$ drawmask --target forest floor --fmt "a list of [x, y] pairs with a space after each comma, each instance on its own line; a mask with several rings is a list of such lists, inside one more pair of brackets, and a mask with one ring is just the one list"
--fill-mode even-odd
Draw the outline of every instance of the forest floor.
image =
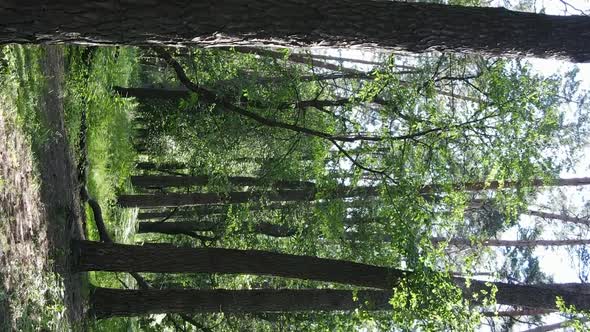
[[[64, 59], [62, 50], [58, 47], [45, 47], [39, 51], [38, 77], [27, 78], [29, 82], [44, 80], [44, 84], [40, 85], [36, 102], [39, 140], [31, 139], [22, 125], [30, 125], [30, 120], [20, 114], [19, 107], [34, 98], [19, 99], [27, 96], [17, 90], [24, 85], [16, 83], [13, 89], [5, 85], [0, 97], [0, 331], [18, 330], [23, 331], [59, 331], [76, 330], [81, 326], [85, 311], [84, 305], [88, 282], [85, 274], [73, 273], [70, 251], [70, 240], [84, 238], [83, 225], [84, 212], [80, 201], [76, 170], [71, 154], [64, 122], [63, 88], [64, 84]], [[20, 72], [16, 76], [25, 75], [35, 67], [35, 59], [27, 58], [26, 52], [15, 52], [17, 59], [22, 58]]]

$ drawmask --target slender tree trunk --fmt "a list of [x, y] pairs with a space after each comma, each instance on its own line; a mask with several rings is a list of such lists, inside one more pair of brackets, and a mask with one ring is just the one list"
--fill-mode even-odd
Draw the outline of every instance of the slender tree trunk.
[[100, 288], [96, 288], [90, 298], [91, 315], [99, 319], [120, 316], [133, 316], [168, 313], [192, 314], [203, 313], [238, 313], [283, 312], [334, 311], [350, 311], [362, 307], [368, 310], [388, 310], [392, 308], [389, 302], [391, 295], [391, 291], [359, 291], [324, 289], [302, 289], [228, 290], [219, 289], [213, 290], [179, 289], [171, 289], [161, 290], [155, 289], [135, 290]]
[[369, 65], [378, 66], [383, 65], [385, 61], [384, 60], [380, 61], [373, 61], [361, 59], [347, 58], [346, 57], [334, 56], [318, 54], [313, 54], [313, 53], [310, 55], [313, 59], [326, 60], [341, 62], [347, 62], [359, 64], [365, 64]]
[[[548, 246], [563, 246], [586, 245], [590, 244], [590, 239], [577, 239], [555, 240], [503, 240], [489, 239], [482, 242], [481, 245], [491, 247], [525, 247]], [[456, 246], [470, 246], [474, 244], [470, 239], [462, 238], [455, 238], [448, 240], [449, 244]], [[445, 238], [432, 238], [431, 241], [437, 243], [447, 241]]]
[[372, 77], [370, 73], [361, 71], [353, 68], [348, 68], [314, 58], [307, 54], [297, 53], [291, 53], [287, 55], [283, 52], [270, 49], [246, 46], [237, 46], [235, 47], [228, 48], [228, 50], [233, 50], [241, 53], [254, 54], [261, 56], [268, 57], [280, 60], [287, 60], [293, 62], [311, 66], [316, 68], [320, 68], [342, 73], [356, 75], [358, 79], [368, 79]]
[[[141, 175], [137, 176], [131, 176], [131, 184], [136, 187], [156, 187], [160, 188], [165, 187], [178, 187], [194, 185], [199, 186], [207, 185], [211, 181], [210, 177], [206, 175], [186, 176], [169, 176], [147, 175]], [[285, 189], [305, 189], [314, 190], [316, 184], [308, 181], [284, 180], [282, 181], [276, 181], [272, 183], [274, 187]], [[269, 183], [263, 179], [252, 177], [237, 176], [227, 177], [228, 182], [235, 186], [262, 186]]]
[[510, 317], [529, 316], [544, 315], [556, 312], [555, 310], [543, 309], [534, 309], [528, 308], [526, 309], [521, 309], [494, 311], [490, 311], [482, 312], [482, 315], [486, 317]]
[[[174, 222], [166, 222], [162, 223], [146, 222], [140, 222], [139, 224], [138, 233], [157, 233], [173, 235], [188, 235], [195, 232], [209, 231], [213, 231], [224, 223], [221, 221], [217, 222], [211, 221], [201, 221], [197, 222], [185, 221], [178, 221]], [[287, 226], [280, 225], [263, 222], [253, 225], [253, 232], [260, 234], [275, 237], [289, 237], [296, 234], [296, 230]]]
[[260, 200], [264, 197], [270, 201], [310, 201], [314, 199], [314, 195], [310, 195], [310, 191], [302, 190], [285, 190], [277, 192], [231, 192], [226, 195], [218, 193], [193, 193], [187, 194], [173, 193], [146, 195], [120, 195], [118, 198], [118, 204], [123, 207], [139, 207], [143, 208], [150, 207], [169, 207], [199, 205], [222, 204], [237, 204]]
[[[337, 283], [390, 290], [413, 272], [346, 261], [304, 256], [299, 256], [252, 250], [240, 250], [209, 248], [181, 248], [166, 244], [138, 246], [84, 241], [75, 241], [73, 245], [77, 271], [92, 271], [178, 273], [211, 273], [269, 275]], [[567, 305], [573, 305], [579, 310], [590, 310], [590, 298], [585, 294], [575, 293], [552, 287], [508, 284], [499, 282], [490, 283], [497, 288], [496, 299], [498, 304], [536, 308], [556, 309], [555, 300], [557, 296], [562, 297]], [[489, 283], [472, 279], [468, 288], [465, 279], [454, 277], [453, 281], [463, 292], [468, 299], [473, 299], [473, 295], [482, 291], [490, 292]]]
[[185, 219], [194, 219], [206, 216], [222, 216], [226, 215], [228, 206], [223, 205], [217, 206], [195, 206], [190, 210], [176, 211], [176, 212], [172, 209], [162, 211], [152, 212], [142, 212], [138, 213], [137, 220], [148, 220], [168, 218], [169, 219], [176, 219], [180, 218]]
[[573, 223], [585, 225], [590, 225], [590, 220], [586, 218], [581, 218], [567, 215], [563, 214], [557, 214], [546, 212], [531, 210], [526, 210], [525, 214], [533, 216], [540, 217], [545, 219], [549, 219], [560, 220], [560, 221]]
[[183, 222], [179, 221], [174, 222], [139, 222], [138, 233], [142, 234], [147, 233], [157, 233], [173, 235], [180, 235], [189, 233], [209, 231], [213, 231], [217, 227], [219, 223], [212, 221], [196, 221], [192, 222], [186, 221]]
[[[530, 182], [525, 183], [518, 181], [491, 181], [487, 182], [483, 181], [479, 182], [466, 182], [453, 185], [453, 188], [457, 190], [473, 191], [488, 190], [495, 190], [503, 188], [535, 187], [554, 186], [577, 186], [590, 185], [590, 178], [586, 177], [581, 178], [560, 178], [550, 181], [545, 181], [541, 179], [534, 179]], [[425, 193], [438, 191], [444, 189], [444, 186], [438, 185], [427, 185], [422, 187], [421, 192]]]
[[[312, 201], [316, 200], [316, 192], [315, 188], [310, 188], [306, 189], [280, 189], [275, 192], [230, 192], [226, 194], [216, 193], [167, 193], [163, 194], [159, 193], [151, 195], [122, 194], [118, 198], [118, 204], [123, 207], [170, 207], [196, 205], [225, 204], [237, 204], [256, 201], [264, 198], [272, 202], [295, 202]], [[379, 188], [375, 187], [355, 187], [341, 186], [326, 194], [326, 198], [370, 197], [379, 195]]]
[[[567, 327], [569, 323], [570, 323], [574, 320], [568, 320], [562, 322], [553, 324], [545, 325], [530, 329], [523, 331], [524, 332], [548, 332]], [[588, 318], [583, 317], [578, 320], [583, 323], [588, 321]]]
[[181, 163], [160, 163], [160, 164], [149, 162], [139, 162], [135, 165], [137, 169], [146, 170], [171, 170], [186, 169], [188, 165]]
[[[304, 54], [291, 53], [286, 59], [293, 62], [309, 65], [317, 68], [321, 68], [350, 75], [357, 75], [356, 79], [371, 79], [375, 76], [371, 73], [364, 72], [353, 68], [347, 68], [342, 66], [316, 59]], [[255, 47], [242, 46], [238, 47], [232, 47], [233, 50], [244, 53], [257, 54], [257, 55], [269, 57], [277, 59], [285, 59], [285, 54], [277, 51]], [[435, 90], [441, 95], [476, 103], [480, 103], [479, 99], [458, 95], [448, 91], [440, 90]], [[406, 85], [410, 83], [406, 81], [400, 80], [400, 83]], [[411, 73], [414, 68], [407, 68], [412, 69], [408, 72], [403, 72], [399, 74]], [[399, 66], [403, 69], [406, 69], [406, 67]]]

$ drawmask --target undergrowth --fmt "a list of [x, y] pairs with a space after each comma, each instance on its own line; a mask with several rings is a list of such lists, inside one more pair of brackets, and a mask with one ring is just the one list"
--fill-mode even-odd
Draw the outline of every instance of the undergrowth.
[[[87, 56], [88, 49], [84, 47], [68, 47], [65, 52], [67, 69], [66, 78], [66, 101], [65, 106], [67, 130], [70, 134], [70, 144], [74, 149], [78, 163], [84, 152], [80, 148], [79, 135], [81, 128], [82, 109], [86, 110], [87, 131], [86, 138], [88, 164], [86, 184], [90, 195], [98, 201], [102, 209], [105, 224], [115, 242], [122, 243], [132, 243], [135, 230], [136, 211], [132, 209], [123, 209], [116, 205], [117, 193], [133, 191], [128, 179], [135, 165], [136, 154], [131, 141], [132, 129], [132, 113], [136, 105], [133, 100], [117, 97], [112, 91], [112, 86], [131, 86], [138, 80], [136, 56], [137, 50], [133, 48], [105, 47], [91, 49], [91, 57]], [[90, 282], [95, 286], [121, 288], [123, 284], [133, 287], [133, 281], [127, 273], [118, 274], [99, 272], [90, 272]], [[89, 323], [89, 328], [95, 331], [120, 331], [133, 330], [134, 319], [119, 318]], [[87, 236], [89, 240], [100, 240], [90, 207], [86, 206]]]

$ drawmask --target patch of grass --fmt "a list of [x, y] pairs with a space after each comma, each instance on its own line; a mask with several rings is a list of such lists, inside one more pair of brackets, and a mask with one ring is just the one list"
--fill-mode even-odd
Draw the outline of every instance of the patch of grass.
[[[68, 47], [66, 53], [67, 64], [66, 83], [66, 123], [71, 139], [71, 144], [77, 152], [76, 156], [81, 157], [79, 138], [82, 110], [86, 109], [87, 129], [86, 141], [88, 162], [87, 187], [89, 192], [100, 204], [106, 226], [114, 241], [122, 243], [133, 243], [137, 212], [132, 209], [123, 209], [116, 205], [117, 193], [133, 191], [128, 179], [135, 166], [136, 153], [131, 141], [133, 131], [132, 124], [132, 113], [136, 105], [133, 101], [113, 95], [112, 89], [113, 85], [132, 86], [137, 79], [136, 49], [130, 48], [98, 48], [93, 51], [90, 59], [87, 55], [88, 51], [81, 47]], [[135, 283], [128, 273], [89, 272], [90, 283], [96, 286], [121, 288], [123, 283], [132, 287]], [[137, 331], [137, 318], [116, 318], [114, 319], [88, 322], [88, 329], [95, 331]], [[91, 209], [86, 205], [87, 235], [89, 239], [100, 240]]]
[[[127, 86], [136, 80], [136, 52], [135, 48], [102, 47], [94, 50], [89, 61], [85, 56], [87, 50], [82, 47], [68, 47], [66, 54], [68, 69], [66, 79], [67, 90], [66, 95], [66, 125], [70, 133], [79, 133], [82, 111], [86, 109], [87, 131], [88, 181], [87, 185], [89, 193], [101, 204], [106, 225], [115, 241], [120, 242], [131, 242], [135, 223], [135, 212], [129, 209], [122, 209], [116, 206], [116, 197], [118, 193], [132, 190], [128, 180], [134, 166], [136, 155], [131, 141], [132, 127], [131, 119], [133, 110], [136, 106], [133, 101], [115, 96], [110, 88], [115, 85]], [[88, 238], [95, 240], [99, 240], [91, 211], [87, 209], [88, 223]], [[78, 135], [71, 134], [70, 138], [72, 146], [76, 147], [80, 156]]]

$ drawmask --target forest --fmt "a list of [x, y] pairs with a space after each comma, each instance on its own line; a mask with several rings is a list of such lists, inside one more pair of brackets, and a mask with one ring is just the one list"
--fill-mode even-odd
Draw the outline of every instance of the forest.
[[590, 204], [587, 199], [590, 182], [590, 93], [590, 5], [586, 0], [512, 1], [459, 0], [415, 2], [357, 0], [280, 2], [276, 1], [88, 1], [78, 6], [59, 0], [42, 5], [30, 0], [0, 2], [0, 166], [0, 331], [359, 331], [586, 331], [590, 326]]

